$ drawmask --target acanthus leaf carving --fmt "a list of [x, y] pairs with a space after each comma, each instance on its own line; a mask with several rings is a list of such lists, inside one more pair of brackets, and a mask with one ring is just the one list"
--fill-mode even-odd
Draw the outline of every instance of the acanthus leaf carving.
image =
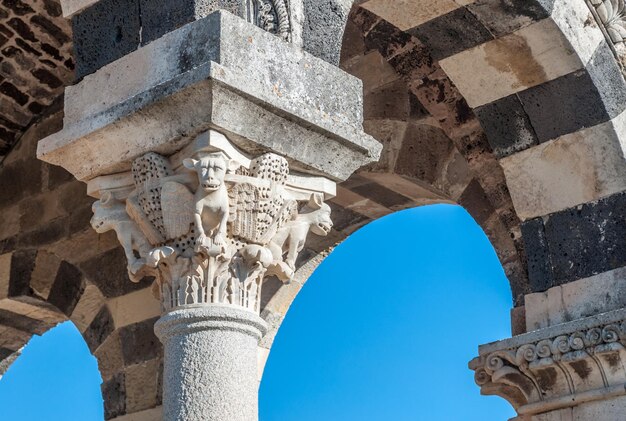
[[[145, 276], [155, 276], [164, 311], [183, 306], [208, 303], [230, 304], [259, 313], [262, 284], [265, 276], [275, 276], [288, 283], [294, 275], [297, 255], [301, 252], [310, 233], [323, 236], [331, 231], [330, 207], [324, 203], [324, 193], [313, 189], [307, 199], [302, 191], [307, 188], [288, 188], [289, 166], [286, 159], [273, 153], [266, 153], [252, 160], [239, 156], [243, 165], [218, 148], [206, 145], [194, 149], [176, 169], [172, 160], [152, 152], [134, 159], [131, 170], [133, 184], [125, 198], [117, 198], [109, 191], [101, 192], [100, 200], [93, 205], [92, 225], [99, 233], [114, 229], [125, 251], [130, 279], [136, 282]], [[227, 148], [232, 152], [235, 148], [229, 144]], [[300, 183], [308, 178], [297, 177]]]
[[624, 42], [626, 38], [626, 3], [622, 0], [590, 0], [593, 7], [594, 7], [601, 24], [603, 25], [611, 41], [616, 44]]
[[[475, 370], [475, 380], [485, 394], [494, 394], [502, 396], [511, 402], [520, 415], [531, 415], [543, 412], [548, 408], [566, 407], [577, 400], [577, 394], [608, 388], [618, 388], [621, 394], [626, 373], [626, 312], [619, 310], [611, 314], [606, 314], [605, 321], [596, 322], [590, 317], [583, 326], [573, 329], [566, 324], [553, 328], [551, 333], [540, 335], [541, 331], [533, 332], [493, 344], [488, 352], [482, 353], [470, 363], [470, 369]], [[572, 326], [578, 322], [569, 322]]]

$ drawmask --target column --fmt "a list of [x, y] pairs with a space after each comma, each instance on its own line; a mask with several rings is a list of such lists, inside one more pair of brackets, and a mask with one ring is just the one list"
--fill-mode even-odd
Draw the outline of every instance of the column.
[[109, 64], [66, 89], [64, 129], [38, 143], [39, 158], [63, 167], [87, 184], [88, 193], [98, 199], [93, 206], [92, 228], [101, 233], [114, 230], [127, 256], [129, 283], [153, 277], [155, 297], [161, 302], [163, 314], [154, 327], [165, 351], [163, 421], [255, 421], [258, 417], [257, 346], [267, 327], [259, 315], [264, 305], [263, 282], [271, 277], [288, 284], [298, 266], [298, 256], [309, 235], [327, 235], [332, 229], [331, 207], [325, 202], [335, 195], [336, 185], [360, 167], [378, 159], [382, 146], [362, 131], [362, 82], [286, 41], [290, 38], [280, 31], [276, 36], [228, 12], [218, 11], [167, 34]]

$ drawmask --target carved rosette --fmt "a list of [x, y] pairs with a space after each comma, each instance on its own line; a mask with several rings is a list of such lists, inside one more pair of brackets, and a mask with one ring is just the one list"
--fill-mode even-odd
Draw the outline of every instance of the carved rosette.
[[248, 6], [249, 12], [249, 20], [256, 25], [269, 32], [277, 35], [286, 41], [291, 41], [291, 25], [289, 13], [289, 6], [287, 0], [249, 0]]
[[[290, 175], [287, 160], [269, 152], [251, 160], [234, 147], [219, 133], [213, 132], [208, 135], [201, 135], [192, 146], [169, 159], [153, 152], [134, 159], [128, 179], [133, 180], [130, 186], [114, 186], [100, 191], [100, 200], [93, 205], [92, 226], [99, 232], [114, 230], [126, 253], [129, 277], [135, 282], [149, 275], [155, 278], [164, 311], [191, 305], [216, 303], [237, 306], [259, 314], [263, 280], [267, 276], [275, 276], [288, 283], [294, 275], [296, 259], [303, 247], [309, 232], [324, 236], [331, 230], [330, 207], [324, 203], [325, 192], [314, 188], [333, 182], [323, 179]], [[212, 143], [209, 139], [218, 139], [219, 147]]]
[[[610, 321], [595, 324], [591, 318], [584, 328], [573, 331], [567, 323], [548, 330], [549, 335], [541, 335], [542, 331], [534, 332], [486, 346], [491, 350], [470, 361], [469, 368], [475, 371], [475, 381], [481, 388], [483, 394], [500, 396], [508, 400], [520, 415], [532, 415], [562, 408], [573, 405], [577, 402], [598, 399], [609, 394], [626, 394], [624, 387], [626, 380], [626, 323], [624, 314], [619, 314]], [[525, 344], [524, 338], [529, 338]]]

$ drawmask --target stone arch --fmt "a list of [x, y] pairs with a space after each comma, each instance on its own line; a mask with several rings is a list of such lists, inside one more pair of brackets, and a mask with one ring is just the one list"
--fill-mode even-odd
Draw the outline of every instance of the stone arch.
[[[613, 261], [591, 257], [595, 250], [609, 246], [621, 250], [625, 241], [614, 236], [609, 241], [588, 226], [602, 223], [622, 233], [624, 174], [624, 152], [620, 144], [626, 87], [620, 66], [593, 13], [584, 2], [455, 2], [441, 1], [441, 10], [420, 11], [418, 2], [395, 7], [390, 1], [358, 1], [348, 16], [342, 47], [340, 67], [364, 81], [364, 129], [384, 145], [382, 161], [362, 169], [339, 186], [333, 205], [336, 228], [328, 238], [312, 244], [298, 280], [306, 280], [331, 247], [364, 224], [399, 209], [431, 203], [456, 203], [466, 208], [490, 238], [509, 279], [516, 308], [512, 312], [513, 334], [544, 326], [537, 296], [550, 288], [624, 266], [623, 257], [612, 254]], [[280, 288], [267, 303], [263, 315], [273, 328], [260, 345], [269, 351], [273, 336], [302, 285], [297, 282]], [[483, 86], [489, 77], [495, 82], [492, 90]], [[527, 312], [524, 306], [528, 293], [533, 297]], [[536, 49], [546, 41], [545, 49], [535, 57]], [[461, 39], [462, 29], [475, 38]], [[573, 230], [571, 237], [562, 231]]]
[[125, 269], [125, 256], [112, 232], [98, 236], [89, 224], [93, 199], [86, 195], [86, 185], [76, 180], [62, 169], [36, 160], [35, 151], [38, 140], [58, 130], [62, 123], [62, 113], [52, 110], [51, 114], [45, 115], [25, 131], [19, 142], [6, 157], [0, 170], [0, 316], [0, 371], [6, 370], [32, 336], [42, 334], [60, 322], [70, 320], [75, 324], [98, 363], [103, 382], [101, 387], [106, 420], [130, 413], [146, 412], [148, 417], [158, 413], [161, 397], [162, 346], [154, 334], [153, 326], [161, 311], [158, 301], [152, 298], [151, 279], [146, 279], [138, 284], [131, 283]]
[[[420, 112], [427, 124], [437, 126], [453, 143], [472, 176], [463, 193], [451, 199], [464, 204], [481, 225], [493, 214], [500, 220], [500, 228], [509, 232], [515, 246], [506, 250], [494, 242], [510, 280], [516, 305], [523, 305], [523, 294], [538, 291], [567, 280], [546, 267], [539, 268], [541, 257], [536, 254], [526, 257], [525, 244], [540, 241], [530, 227], [543, 225], [539, 220], [585, 204], [608, 198], [624, 190], [624, 155], [620, 142], [626, 87], [619, 65], [592, 12], [584, 2], [485, 2], [438, 2], [440, 9], [424, 10], [417, 3], [394, 8], [392, 3], [372, 0], [353, 7], [346, 29], [341, 67], [365, 80], [365, 129], [384, 143], [398, 134], [398, 129], [389, 131], [386, 125], [401, 126]], [[422, 174], [407, 174], [403, 164], [414, 165], [403, 153], [395, 167], [382, 170], [404, 176], [411, 176], [432, 185]], [[432, 154], [427, 141], [422, 139], [418, 154]], [[407, 145], [396, 140], [396, 149]], [[445, 190], [440, 182], [433, 186]]]

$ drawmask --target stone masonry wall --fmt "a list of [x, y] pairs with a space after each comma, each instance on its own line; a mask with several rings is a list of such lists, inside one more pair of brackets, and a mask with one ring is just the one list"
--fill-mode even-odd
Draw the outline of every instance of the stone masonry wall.
[[74, 62], [72, 56], [71, 29], [68, 21], [61, 16], [61, 7], [57, 0], [34, 0], [25, 2], [21, 0], [3, 0], [0, 4], [0, 160], [18, 140], [29, 124], [62, 94], [64, 86], [72, 81], [74, 72]]
[[127, 413], [153, 408], [160, 404], [160, 378], [162, 359], [161, 345], [151, 328], [160, 312], [158, 301], [153, 299], [149, 280], [136, 284], [131, 283], [125, 271], [125, 256], [113, 233], [98, 235], [90, 227], [92, 198], [86, 196], [86, 185], [73, 179], [65, 170], [39, 161], [35, 156], [37, 140], [62, 128], [62, 113], [57, 111], [35, 123], [22, 137], [18, 145], [7, 157], [0, 168], [0, 309], [0, 365], [11, 360], [34, 334], [42, 334], [59, 322], [71, 320], [82, 333], [89, 348], [98, 360], [103, 382], [102, 387], [106, 420]]

